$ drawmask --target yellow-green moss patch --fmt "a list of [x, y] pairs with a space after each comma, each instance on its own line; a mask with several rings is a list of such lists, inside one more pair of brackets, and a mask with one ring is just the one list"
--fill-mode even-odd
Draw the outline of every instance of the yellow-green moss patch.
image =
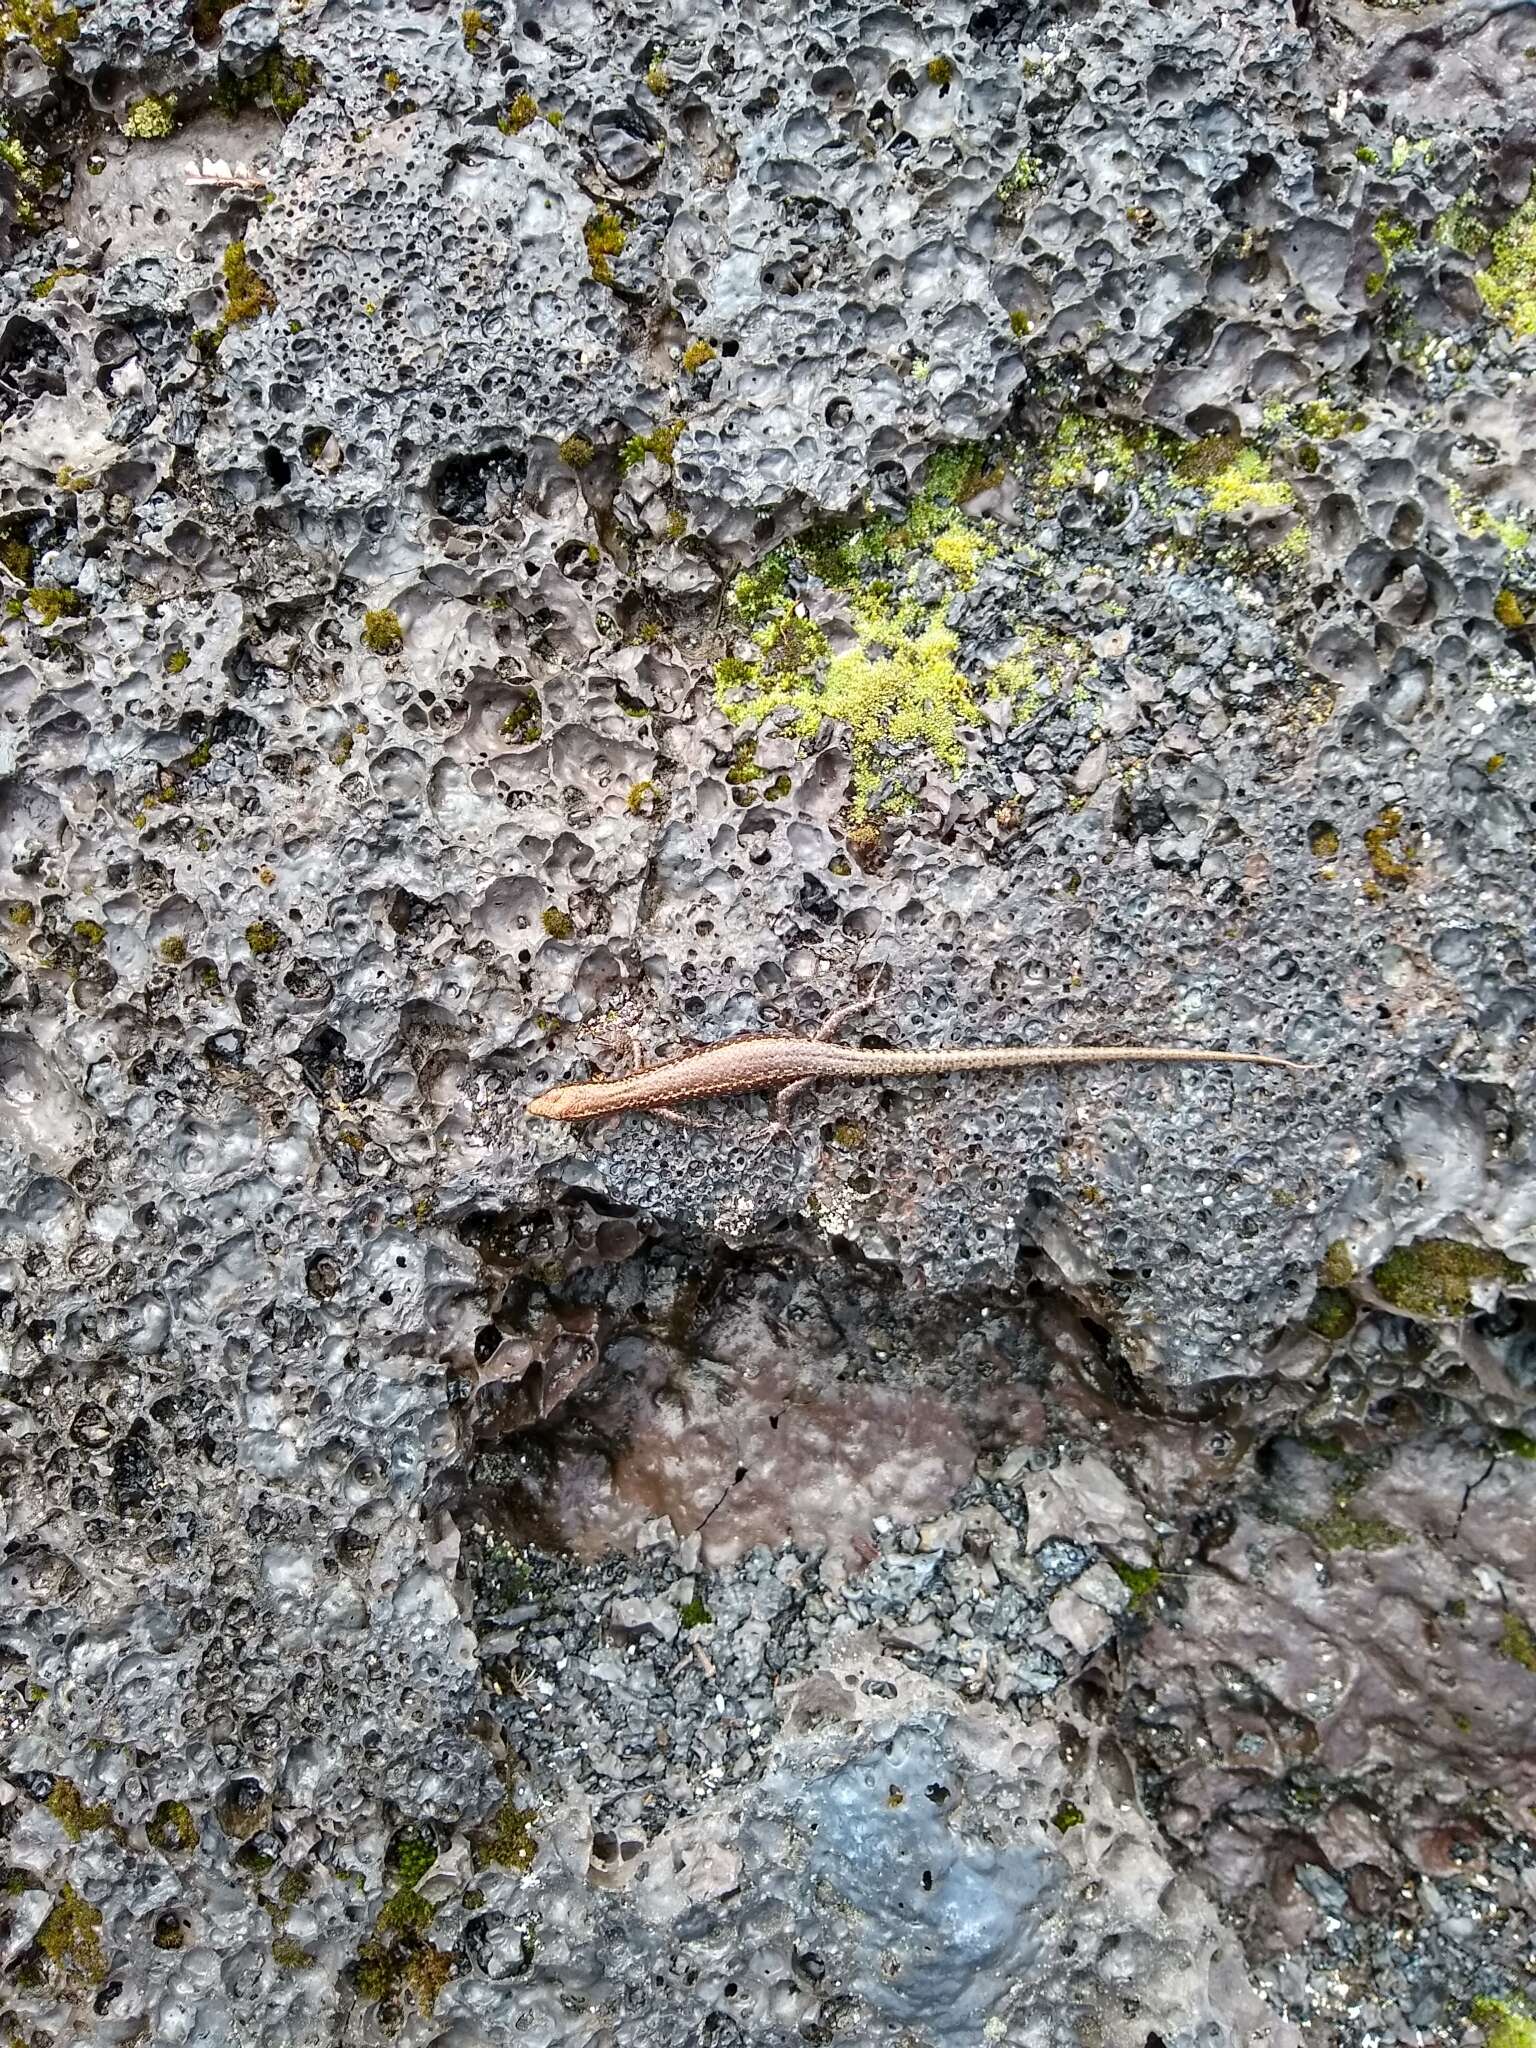
[[146, 1827], [146, 1836], [151, 1846], [163, 1853], [185, 1852], [197, 1846], [199, 1833], [189, 1807], [181, 1801], [167, 1799], [160, 1802]]
[[123, 122], [123, 132], [131, 139], [165, 139], [174, 134], [177, 126], [174, 95], [146, 95], [130, 104]]
[[535, 1808], [519, 1808], [509, 1795], [485, 1825], [471, 1834], [470, 1842], [472, 1859], [476, 1870], [492, 1866], [524, 1872], [532, 1868], [540, 1845], [531, 1825], [538, 1815]]
[[252, 954], [257, 957], [268, 956], [280, 948], [283, 943], [282, 935], [273, 924], [265, 920], [259, 920], [247, 926], [245, 932], [246, 943]]
[[1475, 273], [1475, 283], [1489, 315], [1502, 323], [1516, 340], [1536, 335], [1536, 192], [1532, 193], [1490, 241], [1488, 266]]
[[36, 1935], [36, 1949], [60, 1974], [74, 1976], [94, 1985], [104, 1980], [108, 1967], [99, 1934], [103, 1916], [66, 1881]]
[[689, 342], [683, 352], [681, 360], [683, 370], [690, 374], [695, 373], [710, 362], [717, 359], [718, 349], [710, 342], [701, 338]]
[[269, 283], [251, 264], [243, 239], [226, 245], [221, 261], [226, 293], [226, 305], [221, 324], [224, 330], [250, 322], [275, 308], [276, 297]]
[[20, 38], [28, 41], [45, 64], [55, 68], [63, 62], [67, 45], [76, 40], [79, 33], [79, 12], [75, 6], [58, 7], [53, 0], [0, 0], [0, 39]]
[[1471, 2007], [1470, 2018], [1485, 2034], [1486, 2048], [1536, 2048], [1536, 2020], [1523, 2008], [1503, 1999], [1485, 1997], [1476, 1999]]
[[598, 211], [589, 216], [584, 226], [583, 233], [590, 274], [597, 282], [611, 287], [615, 281], [613, 259], [623, 251], [627, 237], [618, 216], [608, 211]]
[[559, 941], [568, 940], [575, 932], [575, 923], [571, 916], [563, 910], [551, 906], [541, 914], [540, 922], [546, 934], [552, 939]]
[[1512, 1611], [1506, 1611], [1503, 1617], [1498, 1648], [1500, 1654], [1530, 1671], [1536, 1672], [1536, 1639], [1523, 1617]]
[[1434, 1320], [1450, 1320], [1466, 1315], [1473, 1309], [1473, 1287], [1482, 1282], [1503, 1286], [1524, 1282], [1526, 1268], [1492, 1248], [1445, 1239], [1429, 1239], [1396, 1248], [1372, 1270], [1372, 1282], [1382, 1298], [1405, 1315]]
[[522, 90], [515, 96], [504, 113], [499, 119], [498, 125], [507, 133], [516, 134], [520, 133], [538, 119], [540, 110], [537, 101], [530, 91]]
[[365, 611], [361, 636], [362, 645], [372, 652], [384, 656], [398, 654], [404, 646], [404, 631], [397, 613], [388, 607]]

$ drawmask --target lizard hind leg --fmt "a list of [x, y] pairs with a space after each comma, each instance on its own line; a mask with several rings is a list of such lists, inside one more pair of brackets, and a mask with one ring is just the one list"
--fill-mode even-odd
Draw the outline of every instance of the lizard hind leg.
[[888, 962], [877, 969], [875, 981], [867, 993], [835, 1007], [828, 1013], [814, 1034], [816, 1040], [825, 1042], [835, 1038], [845, 1024], [853, 1017], [872, 1008], [878, 998], [884, 981], [890, 979]]

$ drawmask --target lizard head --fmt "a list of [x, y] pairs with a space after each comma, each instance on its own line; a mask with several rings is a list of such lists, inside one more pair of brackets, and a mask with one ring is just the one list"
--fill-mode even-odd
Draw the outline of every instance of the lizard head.
[[531, 1116], [555, 1120], [570, 1121], [601, 1114], [609, 1105], [600, 1086], [589, 1083], [570, 1083], [559, 1085], [535, 1097], [525, 1105], [525, 1113]]

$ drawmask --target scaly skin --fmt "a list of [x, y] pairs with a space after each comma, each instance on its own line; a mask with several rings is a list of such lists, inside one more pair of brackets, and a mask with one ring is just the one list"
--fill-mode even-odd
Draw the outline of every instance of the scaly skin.
[[1268, 1054], [1159, 1047], [1109, 1046], [936, 1048], [913, 1051], [869, 1049], [789, 1036], [744, 1037], [683, 1054], [622, 1078], [559, 1085], [526, 1104], [529, 1115], [568, 1122], [631, 1110], [675, 1117], [678, 1104], [757, 1091], [778, 1091], [781, 1121], [788, 1094], [813, 1081], [830, 1078], [860, 1080], [965, 1072], [1012, 1071], [1119, 1063], [1251, 1065], [1306, 1072], [1304, 1065]]

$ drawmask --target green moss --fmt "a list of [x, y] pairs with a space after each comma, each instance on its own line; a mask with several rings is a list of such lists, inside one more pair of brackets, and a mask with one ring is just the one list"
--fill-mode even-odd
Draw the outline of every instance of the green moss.
[[1343, 438], [1359, 431], [1366, 425], [1366, 417], [1359, 411], [1337, 406], [1323, 400], [1315, 400], [1300, 406], [1296, 418], [1301, 432], [1315, 439], [1327, 440]]
[[378, 2002], [395, 1990], [400, 1980], [401, 1966], [388, 1944], [370, 1940], [362, 1944], [352, 1966], [352, 1979], [359, 1998], [366, 2002]]
[[290, 57], [278, 46], [274, 46], [253, 70], [238, 76], [227, 66], [221, 64], [214, 93], [215, 104], [232, 119], [246, 108], [267, 106], [286, 124], [313, 97], [319, 83], [319, 71], [312, 61], [303, 57]]
[[75, 6], [58, 7], [53, 0], [0, 0], [0, 38], [21, 38], [29, 42], [40, 59], [54, 69], [64, 62], [67, 46], [78, 38], [79, 14]]
[[938, 533], [931, 545], [932, 554], [951, 574], [961, 589], [971, 589], [977, 581], [981, 562], [996, 552], [968, 522], [959, 521]]
[[718, 357], [718, 350], [711, 342], [700, 338], [689, 342], [682, 355], [681, 366], [686, 373], [693, 374]]
[[[831, 1135], [834, 1143], [846, 1150], [856, 1150], [865, 1143], [866, 1131], [864, 1124], [850, 1120], [843, 1120], [834, 1124]], [[848, 871], [848, 864], [844, 862], [844, 870]]]
[[1319, 1267], [1318, 1278], [1325, 1288], [1339, 1289], [1347, 1286], [1355, 1276], [1356, 1270], [1353, 1258], [1344, 1240], [1333, 1240], [1328, 1246]]
[[35, 914], [31, 905], [23, 902], [17, 902], [8, 907], [7, 914], [8, 921], [15, 927], [22, 929], [28, 928], [34, 923]]
[[271, 1952], [275, 1963], [282, 1969], [296, 1972], [313, 1966], [316, 1959], [312, 1953], [303, 1948], [299, 1942], [289, 1935], [280, 1933], [273, 1938]]
[[577, 431], [561, 441], [558, 451], [560, 458], [567, 466], [579, 470], [583, 469], [592, 461], [596, 451], [593, 441]]
[[390, 1843], [386, 1859], [386, 1869], [404, 1886], [415, 1887], [437, 1861], [438, 1851], [436, 1840], [430, 1830], [409, 1825], [399, 1831]]
[[45, 1802], [46, 1807], [72, 1842], [79, 1842], [87, 1834], [113, 1828], [112, 1810], [109, 1801], [87, 1806], [73, 1780], [60, 1778], [55, 1781]]
[[1210, 513], [1224, 517], [1246, 512], [1276, 512], [1289, 509], [1295, 504], [1294, 493], [1289, 483], [1273, 476], [1270, 459], [1257, 448], [1240, 446], [1227, 462], [1199, 479]]
[[61, 1975], [72, 1975], [92, 1984], [100, 1983], [107, 1975], [107, 1963], [100, 1939], [101, 1914], [66, 1881], [38, 1931], [35, 1944], [39, 1952]]
[[25, 593], [25, 603], [38, 623], [45, 628], [54, 626], [61, 618], [79, 616], [84, 612], [84, 604], [78, 592], [68, 587], [54, 586], [33, 586]]
[[1317, 823], [1309, 831], [1308, 848], [1315, 858], [1326, 860], [1334, 858], [1339, 853], [1341, 842], [1337, 830], [1329, 824]]
[[1536, 335], [1536, 190], [1492, 238], [1487, 266], [1475, 273], [1475, 283], [1489, 315], [1502, 323], [1516, 340]]
[[1473, 1306], [1472, 1290], [1479, 1282], [1513, 1286], [1527, 1279], [1526, 1269], [1499, 1251], [1446, 1239], [1428, 1239], [1397, 1248], [1373, 1269], [1372, 1280], [1379, 1295], [1402, 1314], [1433, 1320], [1451, 1320], [1468, 1314]]
[[1328, 1515], [1302, 1525], [1326, 1552], [1355, 1551], [1378, 1552], [1398, 1547], [1408, 1540], [1406, 1533], [1381, 1518], [1356, 1514], [1349, 1506], [1347, 1497], [1342, 1495]]
[[198, 1845], [199, 1833], [189, 1808], [183, 1801], [161, 1800], [146, 1827], [146, 1837], [152, 1847], [164, 1854], [189, 1851]]
[[514, 744], [527, 745], [536, 742], [542, 736], [542, 724], [538, 700], [532, 696], [520, 700], [501, 722], [499, 732]]
[[88, 274], [78, 266], [58, 266], [35, 281], [29, 289], [29, 295], [35, 300], [45, 300], [50, 296], [57, 285], [64, 278]]
[[1499, 1654], [1519, 1664], [1530, 1671], [1536, 1672], [1536, 1639], [1524, 1618], [1512, 1611], [1506, 1611], [1503, 1617], [1498, 1648]]
[[86, 918], [73, 920], [72, 929], [76, 937], [91, 948], [98, 948], [104, 943], [106, 936], [106, 927], [98, 921]]
[[951, 59], [944, 55], [935, 55], [928, 60], [925, 68], [927, 77], [930, 83], [941, 88], [948, 86], [952, 82], [954, 75], [954, 66]]
[[1474, 260], [1481, 258], [1487, 251], [1492, 240], [1491, 232], [1470, 198], [1464, 196], [1443, 214], [1435, 225], [1435, 239], [1439, 244], [1452, 248]]
[[1009, 322], [1012, 333], [1019, 338], [1023, 338], [1033, 331], [1034, 322], [1028, 312], [1022, 309], [1015, 309], [1010, 312]]
[[632, 435], [621, 447], [619, 457], [620, 474], [626, 474], [644, 461], [647, 455], [653, 456], [664, 467], [672, 467], [677, 443], [685, 429], [686, 423], [680, 419], [673, 419], [644, 434]]
[[696, 1594], [679, 1610], [679, 1620], [682, 1628], [689, 1629], [710, 1624], [713, 1620], [713, 1616], [700, 1596]]
[[384, 656], [398, 655], [404, 645], [404, 631], [397, 613], [389, 608], [365, 610], [360, 643], [371, 652]]
[[485, 1825], [471, 1835], [471, 1855], [476, 1870], [492, 1866], [525, 1872], [531, 1868], [537, 1855], [539, 1843], [531, 1828], [538, 1812], [534, 1808], [520, 1809], [509, 1795]]
[[1381, 252], [1384, 272], [1390, 273], [1397, 259], [1414, 248], [1417, 242], [1417, 231], [1403, 216], [1394, 212], [1385, 212], [1377, 217], [1372, 230], [1373, 239]]
[[276, 297], [270, 285], [251, 264], [244, 241], [236, 240], [226, 246], [221, 261], [226, 293], [226, 308], [222, 320], [224, 330], [248, 323], [276, 307]]
[[1156, 1565], [1138, 1566], [1112, 1556], [1109, 1561], [1114, 1571], [1131, 1594], [1130, 1611], [1138, 1614], [1146, 1612], [1152, 1605], [1160, 1587], [1163, 1574]]
[[623, 251], [627, 237], [618, 216], [608, 211], [597, 211], [589, 216], [584, 226], [583, 235], [591, 277], [605, 286], [612, 286], [616, 280], [612, 260]]
[[246, 942], [252, 954], [258, 958], [267, 956], [278, 950], [283, 942], [282, 935], [274, 925], [265, 920], [259, 920], [247, 926], [245, 932]]
[[1051, 1824], [1062, 1834], [1084, 1824], [1086, 1817], [1082, 1809], [1073, 1802], [1064, 1801], [1058, 1807], [1052, 1818]]
[[1494, 600], [1493, 608], [1495, 619], [1508, 630], [1519, 630], [1529, 623], [1521, 600], [1513, 590], [1506, 587], [1500, 589]]
[[421, 1933], [430, 1925], [435, 1917], [436, 1908], [422, 1897], [413, 1885], [403, 1883], [381, 1908], [376, 1923], [377, 1930], [384, 1932]]
[[505, 133], [516, 134], [520, 133], [538, 119], [540, 111], [538, 102], [530, 92], [523, 90], [514, 97], [504, 114], [499, 117], [498, 125]]
[[404, 1959], [403, 1976], [416, 2001], [422, 2019], [430, 2019], [442, 1990], [455, 1974], [454, 1958], [427, 1941], [411, 1945]]
[[540, 922], [546, 934], [552, 939], [559, 941], [568, 940], [575, 932], [575, 922], [568, 913], [558, 908], [552, 907], [545, 910], [541, 915]]
[[1395, 886], [1404, 886], [1417, 867], [1417, 855], [1403, 838], [1403, 813], [1395, 805], [1382, 810], [1376, 823], [1363, 833], [1363, 841], [1372, 869], [1379, 878]]
[[0, 538], [0, 564], [21, 583], [29, 582], [32, 572], [34, 553], [32, 547], [15, 535]]
[[1499, 1998], [1483, 1997], [1474, 2000], [1469, 2017], [1484, 2032], [1486, 2048], [1536, 2048], [1536, 2020], [1521, 2006]]
[[1305, 1318], [1307, 1328], [1331, 1342], [1341, 1341], [1353, 1329], [1357, 1315], [1356, 1305], [1350, 1294], [1341, 1289], [1325, 1287], [1318, 1290]]
[[168, 651], [165, 657], [164, 666], [166, 672], [173, 675], [182, 673], [190, 666], [191, 656], [187, 650], [179, 648]]
[[490, 19], [483, 10], [477, 7], [464, 8], [460, 18], [462, 38], [466, 49], [473, 55], [483, 55], [491, 28]]
[[626, 809], [631, 816], [641, 815], [656, 794], [656, 786], [653, 780], [644, 780], [632, 786], [626, 798]]
[[1449, 489], [1450, 503], [1462, 530], [1473, 538], [1493, 537], [1512, 553], [1522, 553], [1530, 543], [1532, 530], [1516, 519], [1495, 514], [1484, 505], [1472, 499], [1458, 486], [1453, 484]]
[[1025, 152], [1020, 154], [1011, 170], [1002, 180], [997, 189], [997, 197], [1006, 204], [1020, 201], [1039, 186], [1044, 168], [1038, 158]]
[[131, 103], [123, 121], [123, 132], [131, 139], [165, 139], [176, 133], [175, 95], [147, 95]]
[[1536, 1461], [1536, 1439], [1516, 1429], [1500, 1428], [1496, 1432], [1500, 1448], [1507, 1453], [1529, 1461]]
[[672, 83], [661, 54], [657, 52], [651, 59], [645, 74], [645, 84], [653, 96], [659, 99], [665, 99], [672, 89]]

